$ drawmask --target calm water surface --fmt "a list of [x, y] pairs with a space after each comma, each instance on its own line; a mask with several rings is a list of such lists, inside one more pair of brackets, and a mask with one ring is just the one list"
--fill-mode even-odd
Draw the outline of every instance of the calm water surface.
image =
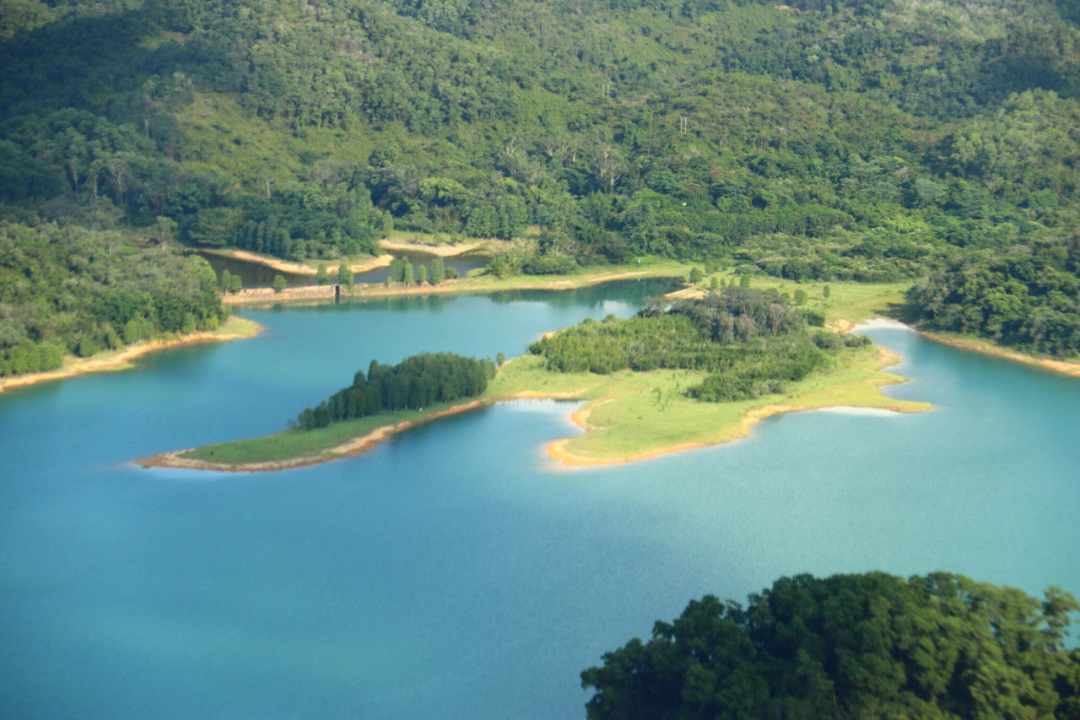
[[676, 615], [690, 598], [706, 593], [741, 599], [783, 574], [883, 570], [904, 575], [946, 569], [1038, 593], [1052, 583], [1080, 594], [1080, 382], [927, 343], [900, 329], [870, 328], [869, 335], [907, 358], [896, 370], [913, 380], [888, 392], [933, 402], [938, 409], [922, 415], [796, 414], [767, 421], [746, 441], [617, 468], [568, 472], [549, 468], [541, 444], [572, 432], [565, 404], [521, 401], [450, 419], [403, 435], [362, 457], [284, 473], [239, 475], [136, 469], [126, 461], [155, 451], [281, 430], [287, 418], [344, 384], [373, 358], [390, 363], [421, 350], [513, 355], [542, 333], [590, 316], [629, 315], [656, 287], [639, 283], [573, 294], [423, 299], [245, 313], [268, 327], [258, 339], [156, 354], [138, 371], [85, 377], [0, 395], [0, 710], [4, 718], [581, 718], [584, 699], [577, 676], [604, 652]]

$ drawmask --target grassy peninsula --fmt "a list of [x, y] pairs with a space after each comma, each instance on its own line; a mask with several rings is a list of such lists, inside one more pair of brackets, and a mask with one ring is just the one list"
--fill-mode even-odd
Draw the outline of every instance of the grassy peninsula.
[[[275, 470], [323, 462], [364, 451], [397, 432], [433, 419], [510, 399], [551, 398], [586, 401], [573, 417], [586, 433], [549, 444], [549, 455], [566, 465], [595, 465], [633, 461], [681, 450], [726, 442], [744, 436], [759, 420], [785, 412], [840, 406], [915, 412], [930, 408], [926, 403], [895, 400], [880, 393], [880, 387], [902, 379], [880, 371], [897, 358], [862, 339], [808, 326], [806, 318], [816, 316], [793, 307], [778, 292], [729, 287], [705, 297], [653, 305], [630, 319], [589, 320], [540, 340], [524, 355], [503, 364], [496, 372], [466, 363], [482, 363], [443, 354], [415, 356], [392, 368], [374, 363], [350, 385], [316, 407], [303, 411], [287, 430], [277, 434], [168, 453], [141, 460], [142, 464], [217, 470]], [[453, 380], [471, 374], [474, 381]]]

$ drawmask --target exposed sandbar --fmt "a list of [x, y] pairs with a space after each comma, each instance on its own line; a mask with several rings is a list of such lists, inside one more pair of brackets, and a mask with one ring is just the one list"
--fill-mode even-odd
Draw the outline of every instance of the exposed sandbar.
[[451, 257], [471, 252], [486, 246], [488, 241], [482, 240], [445, 244], [431, 245], [406, 241], [383, 239], [379, 245], [386, 250], [409, 252], [418, 252], [441, 257]]
[[[335, 268], [340, 265], [342, 261], [334, 261], [300, 262], [289, 261], [274, 257], [236, 249], [209, 249], [203, 248], [203, 252], [209, 253], [238, 260], [262, 265], [287, 274], [311, 276], [317, 275], [319, 263], [324, 263], [329, 268]], [[392, 262], [393, 256], [388, 253], [348, 264], [349, 270], [355, 274], [386, 266]]]

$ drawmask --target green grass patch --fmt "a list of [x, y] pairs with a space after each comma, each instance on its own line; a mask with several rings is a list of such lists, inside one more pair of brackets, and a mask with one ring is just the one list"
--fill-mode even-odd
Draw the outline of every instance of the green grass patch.
[[829, 368], [815, 372], [801, 382], [793, 383], [788, 391], [743, 401], [717, 403], [697, 401], [686, 396], [686, 389], [701, 382], [707, 374], [703, 371], [661, 370], [646, 372], [623, 371], [609, 375], [552, 373], [545, 369], [543, 359], [532, 355], [509, 362], [493, 383], [491, 391], [511, 395], [525, 391], [588, 400], [583, 413], [589, 431], [563, 441], [561, 451], [582, 462], [614, 462], [632, 459], [686, 445], [713, 445], [744, 436], [755, 418], [771, 414], [774, 407], [817, 408], [840, 406], [890, 409], [909, 413], [930, 409], [927, 403], [897, 400], [880, 393], [880, 386], [901, 380], [896, 376], [877, 370], [883, 361], [882, 350], [872, 346], [843, 350]]
[[366, 434], [380, 427], [402, 423], [422, 421], [427, 416], [468, 401], [469, 399], [430, 406], [422, 411], [412, 410], [378, 414], [332, 424], [324, 428], [304, 431], [293, 429], [270, 435], [202, 446], [181, 454], [180, 458], [229, 465], [235, 465], [315, 458], [350, 440]]

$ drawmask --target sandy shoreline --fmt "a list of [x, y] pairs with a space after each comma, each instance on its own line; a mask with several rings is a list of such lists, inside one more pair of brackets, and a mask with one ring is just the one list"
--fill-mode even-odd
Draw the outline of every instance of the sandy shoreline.
[[486, 246], [487, 242], [482, 240], [478, 241], [436, 245], [428, 245], [404, 241], [382, 240], [379, 244], [383, 249], [410, 252], [418, 252], [441, 257], [451, 257], [467, 253]]
[[147, 468], [157, 467], [229, 472], [262, 472], [284, 470], [320, 464], [362, 454], [372, 449], [396, 434], [441, 418], [468, 412], [492, 405], [497, 402], [527, 399], [546, 399], [569, 400], [578, 399], [578, 393], [522, 391], [511, 395], [474, 400], [429, 414], [417, 420], [383, 425], [323, 451], [316, 455], [302, 456], [280, 460], [234, 464], [212, 462], [181, 457], [196, 448], [188, 448], [160, 453], [132, 461], [137, 465]]
[[[261, 255], [247, 251], [234, 249], [213, 249], [203, 248], [203, 251], [233, 259], [262, 265], [281, 272], [295, 275], [316, 276], [318, 269], [307, 263], [288, 261], [273, 257]], [[349, 264], [349, 270], [355, 274], [386, 266], [392, 262], [393, 256], [389, 254], [384, 254], [358, 262]], [[332, 276], [341, 263], [340, 261], [323, 261], [326, 266], [328, 275]]]
[[54, 370], [0, 379], [0, 392], [13, 388], [21, 387], [93, 373], [129, 369], [135, 359], [151, 353], [184, 346], [209, 342], [217, 342], [252, 337], [262, 331], [263, 327], [253, 321], [241, 318], [229, 318], [235, 323], [240, 320], [243, 324], [235, 331], [203, 331], [176, 338], [145, 341], [99, 356], [94, 356], [87, 358], [69, 358], [63, 367]]
[[1059, 374], [1080, 378], [1080, 362], [1055, 360], [1047, 358], [1041, 358], [1019, 351], [1009, 349], [997, 345], [988, 340], [958, 337], [950, 334], [925, 330], [915, 325], [913, 330], [926, 339], [936, 343], [967, 351], [1004, 359], [1028, 365]]

